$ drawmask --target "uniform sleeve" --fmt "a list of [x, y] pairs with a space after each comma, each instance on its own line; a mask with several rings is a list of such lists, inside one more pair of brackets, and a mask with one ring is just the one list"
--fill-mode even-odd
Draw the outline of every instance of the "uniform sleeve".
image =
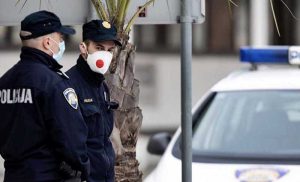
[[68, 163], [73, 168], [82, 172], [82, 179], [86, 180], [89, 174], [90, 170], [90, 166], [89, 159], [87, 153], [87, 147], [86, 145], [88, 130], [80, 111], [78, 104], [78, 99], [76, 94], [73, 88], [69, 86], [66, 82], [62, 82], [58, 84], [49, 92], [47, 100], [47, 125], [49, 127], [49, 131], [52, 143], [56, 153], [60, 156], [62, 160]]

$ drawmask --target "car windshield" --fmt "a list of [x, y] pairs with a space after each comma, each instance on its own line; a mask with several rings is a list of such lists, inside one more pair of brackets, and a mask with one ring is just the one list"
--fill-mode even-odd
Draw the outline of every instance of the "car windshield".
[[254, 154], [255, 156], [264, 155], [299, 155], [300, 149], [300, 91], [269, 91], [247, 91], [221, 92], [217, 93], [213, 98], [194, 120], [192, 148], [194, 154], [213, 154], [240, 155]]

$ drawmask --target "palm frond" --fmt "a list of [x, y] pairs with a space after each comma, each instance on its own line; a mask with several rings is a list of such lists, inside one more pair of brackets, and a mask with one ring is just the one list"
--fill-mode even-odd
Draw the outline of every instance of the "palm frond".
[[109, 16], [110, 22], [114, 19], [116, 10], [116, 1], [114, 0], [106, 0], [107, 11]]
[[104, 6], [102, 2], [100, 1], [102, 0], [91, 0], [93, 4], [100, 19], [102, 19], [104, 21], [109, 21], [109, 18], [106, 11]]
[[[127, 14], [127, 12], [129, 5], [131, 1], [132, 0], [127, 0], [125, 7], [124, 14], [125, 12], [125, 15]], [[124, 23], [125, 19], [126, 15], [125, 17], [124, 15], [122, 22], [123, 21]]]
[[228, 3], [232, 4], [237, 7], [239, 6], [232, 0], [228, 0]]
[[[25, 0], [20, 10], [19, 11], [20, 13], [21, 11], [25, 6], [28, 0]], [[16, 7], [18, 3], [19, 4], [21, 0], [17, 0], [17, 3], [16, 1], [15, 5]]]
[[100, 19], [103, 19], [103, 16], [102, 18], [101, 13], [96, 9], [98, 9], [98, 5], [96, 0], [91, 0], [92, 3], [95, 9], [97, 14]]
[[232, 0], [227, 0], [228, 7], [228, 11], [231, 18], [233, 14], [232, 11], [232, 5], [236, 6], [237, 7], [239, 6]]
[[125, 29], [124, 33], [127, 34], [129, 33], [130, 29], [134, 22], [134, 21], [142, 11], [152, 3], [154, 3], [155, 0], [150, 0], [144, 4], [133, 16], [128, 23]]
[[231, 4], [230, 0], [227, 1], [228, 6], [228, 10], [230, 15], [231, 18], [232, 16], [232, 11]]
[[109, 17], [106, 10], [105, 11], [105, 6], [103, 4], [101, 0], [98, 0], [99, 7], [99, 11], [101, 14], [103, 18], [102, 20], [107, 21], [109, 21]]
[[15, 4], [15, 6], [20, 3], [21, 0], [17, 0]]
[[119, 3], [119, 7], [118, 7], [116, 20], [115, 23], [116, 21], [115, 25], [117, 28], [119, 33], [120, 32], [123, 30], [124, 22], [124, 18], [125, 14], [126, 4], [128, 0], [118, 0], [120, 1]]
[[122, 0], [117, 0], [117, 10], [119, 10], [120, 4]]
[[276, 16], [273, 4], [273, 0], [270, 0], [270, 3], [273, 17], [277, 32], [280, 38], [280, 33], [278, 25]]
[[298, 20], [298, 19], [291, 10], [286, 3], [282, 0], [280, 0], [287, 9], [291, 15], [294, 19]]
[[20, 10], [20, 11], [24, 8], [26, 3], [27, 3], [28, 0], [25, 0]]
[[[25, 0], [25, 1], [22, 6], [20, 10], [21, 11], [25, 6], [28, 0]], [[39, 0], [39, 10], [41, 10], [42, 4], [42, 0]], [[16, 7], [18, 4], [19, 4], [21, 0], [17, 0], [15, 4]]]
[[113, 20], [116, 16], [116, 12], [117, 6], [116, 0], [110, 0], [113, 2], [111, 2], [113, 14], [113, 18], [112, 18]]

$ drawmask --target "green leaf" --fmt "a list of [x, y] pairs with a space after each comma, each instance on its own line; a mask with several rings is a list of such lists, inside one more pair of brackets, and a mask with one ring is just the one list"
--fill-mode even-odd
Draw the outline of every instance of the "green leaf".
[[129, 33], [130, 29], [134, 22], [134, 21], [142, 11], [152, 3], [154, 3], [155, 0], [150, 0], [142, 6], [133, 16], [128, 23], [128, 24], [125, 29], [124, 33], [127, 34]]
[[125, 7], [124, 14], [126, 15], [124, 16], [122, 21], [125, 22], [125, 16], [126, 18], [128, 8], [131, 1], [132, 0], [127, 0]]
[[102, 2], [100, 1], [102, 0], [91, 0], [95, 8], [99, 18], [104, 21], [109, 21], [109, 17], [108, 16], [105, 8]]
[[110, 22], [112, 22], [114, 18], [116, 15], [115, 16], [116, 10], [116, 1], [114, 0], [106, 0], [107, 10], [107, 11], [109, 15]]
[[124, 24], [124, 18], [125, 14], [126, 4], [128, 0], [120, 0], [118, 10], [117, 9], [118, 13], [117, 11], [118, 14], [116, 19], [116, 23], [115, 26], [117, 27], [118, 31], [118, 32], [122, 32]]
[[102, 17], [100, 12], [98, 10], [98, 4], [96, 0], [91, 0], [91, 1], [93, 4], [97, 14], [100, 19], [103, 19], [103, 17]]
[[111, 3], [114, 15], [115, 16], [116, 16], [116, 12], [117, 6], [116, 0], [111, 0], [112, 2]]

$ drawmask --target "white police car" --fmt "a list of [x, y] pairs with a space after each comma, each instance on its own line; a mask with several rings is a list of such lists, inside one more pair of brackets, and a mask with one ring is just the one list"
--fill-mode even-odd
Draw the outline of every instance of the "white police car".
[[[249, 48], [241, 48], [241, 60], [252, 64], [252, 69], [233, 73], [216, 84], [209, 91], [198, 103], [193, 110], [193, 130], [192, 149], [193, 153], [192, 168], [192, 180], [197, 182], [300, 182], [300, 69], [296, 66], [270, 68], [260, 66], [256, 67], [257, 63], [290, 63], [295, 64], [299, 63], [299, 48], [291, 47]], [[164, 154], [155, 170], [146, 178], [144, 182], [181, 182], [181, 132], [179, 128], [170, 142], [170, 135], [164, 133], [158, 134], [151, 138], [148, 147], [149, 152], [156, 154]]]

